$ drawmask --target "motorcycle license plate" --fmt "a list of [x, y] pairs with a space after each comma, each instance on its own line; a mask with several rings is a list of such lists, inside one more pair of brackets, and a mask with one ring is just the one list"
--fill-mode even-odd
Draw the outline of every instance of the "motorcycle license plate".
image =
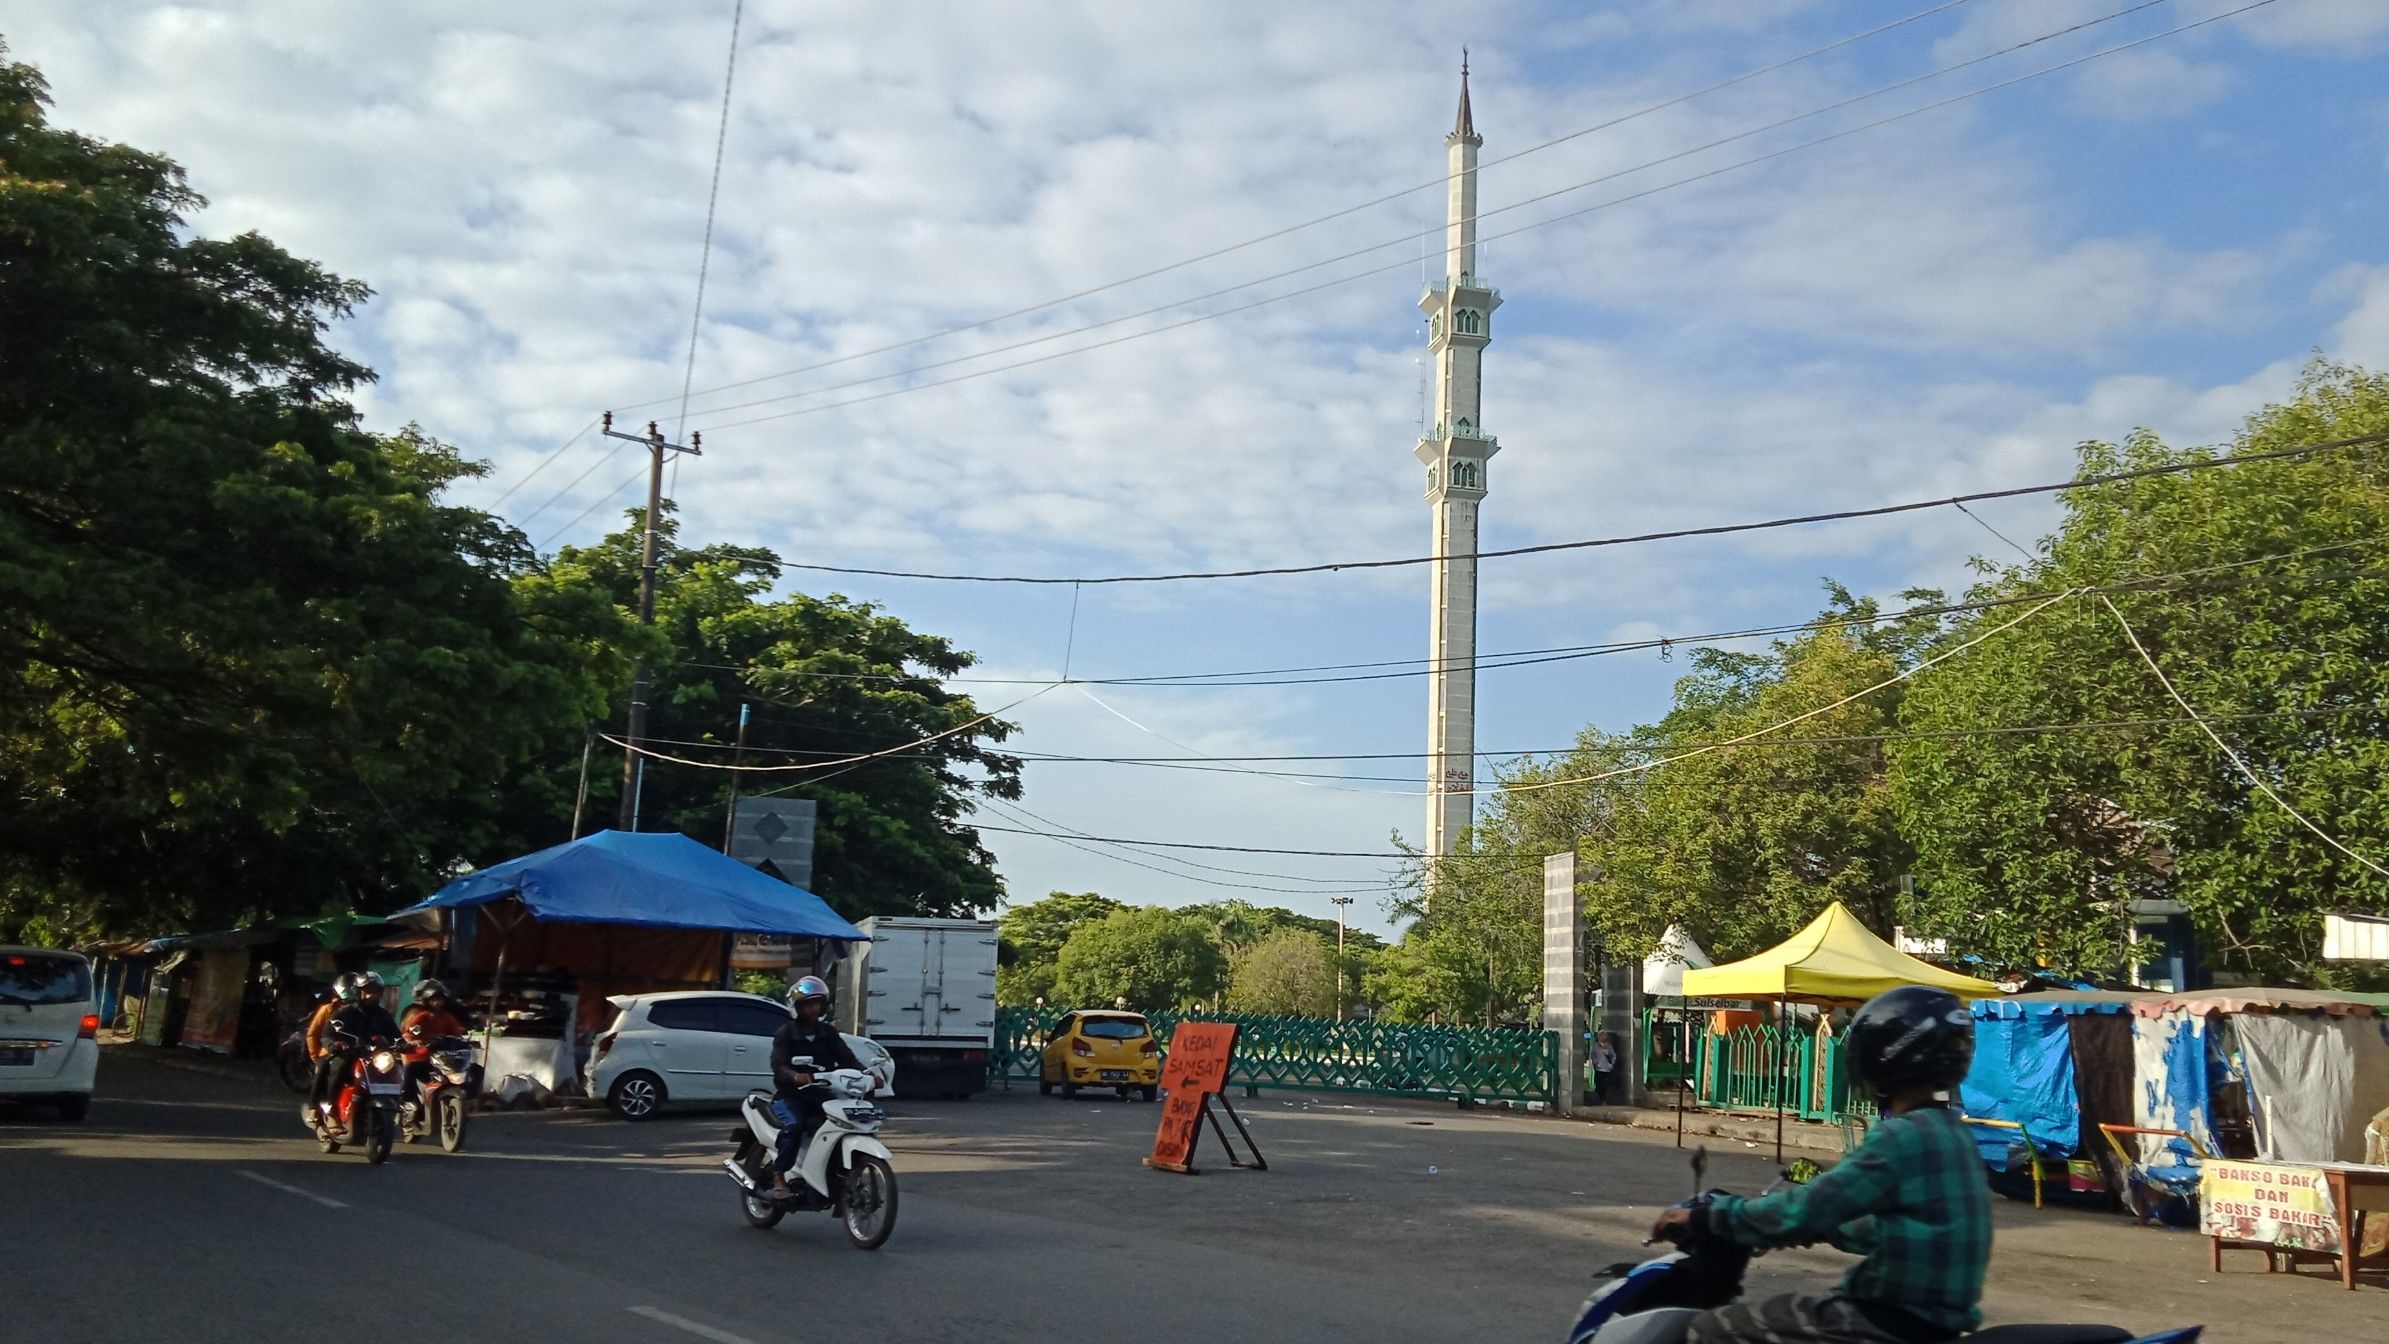
[[1102, 1070], [1099, 1077], [1105, 1082], [1124, 1082], [1128, 1080], [1130, 1074], [1125, 1070]]
[[367, 1091], [373, 1095], [397, 1095], [403, 1091], [403, 1085], [399, 1083], [370, 1082], [367, 1086]]
[[13, 1066], [30, 1067], [35, 1061], [36, 1052], [29, 1048], [9, 1048], [0, 1050], [0, 1068]]

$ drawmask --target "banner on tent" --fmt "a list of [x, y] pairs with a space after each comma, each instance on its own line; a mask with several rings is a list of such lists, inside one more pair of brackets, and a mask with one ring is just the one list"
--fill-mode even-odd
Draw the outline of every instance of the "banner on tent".
[[2324, 1174], [2315, 1168], [2236, 1162], [2210, 1161], [2204, 1164], [2199, 1178], [2203, 1232], [2222, 1239], [2337, 1254], [2341, 1247], [2335, 1208]]

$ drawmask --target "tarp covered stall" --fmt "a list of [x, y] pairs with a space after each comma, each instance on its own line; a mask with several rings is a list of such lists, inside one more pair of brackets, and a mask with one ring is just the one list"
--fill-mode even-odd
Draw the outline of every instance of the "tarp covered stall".
[[2151, 1176], [2186, 1193], [2195, 1186], [2196, 1164], [2202, 1155], [2219, 1152], [2215, 1131], [2209, 1040], [2210, 1025], [2205, 1015], [2183, 1012], [2147, 1016], [2144, 1004], [2134, 1006], [2133, 1036], [2135, 1093], [2133, 1124], [2139, 1127], [2180, 1131], [2189, 1138], [2148, 1135], [2139, 1136], [2139, 1160]]
[[[1960, 1101], [1967, 1114], [2017, 1124], [2034, 1151], [2046, 1157], [2079, 1157], [2106, 1162], [2105, 1144], [2097, 1127], [2099, 1123], [2132, 1124], [2132, 1057], [2127, 1009], [2146, 994], [2090, 991], [2055, 991], [1975, 1000], [1972, 1006], [1977, 1040], [1974, 1066], [1962, 1087]], [[2004, 1170], [2012, 1142], [2008, 1132], [1987, 1129], [1976, 1132], [1987, 1162]], [[2120, 1188], [2111, 1171], [2109, 1186]]]
[[1684, 971], [1683, 992], [1689, 996], [1730, 999], [1771, 999], [1819, 1002], [1857, 1002], [1902, 985], [1927, 985], [1970, 999], [1999, 993], [1993, 983], [1947, 971], [1900, 952], [1868, 930], [1837, 901], [1802, 930], [1773, 949], [1729, 965]]
[[726, 961], [728, 936], [742, 933], [846, 941], [867, 936], [812, 893], [751, 869], [678, 833], [634, 833], [608, 830], [456, 878], [426, 900], [391, 917], [412, 923], [427, 913], [449, 912], [470, 935], [465, 957], [478, 985], [511, 981], [543, 991], [528, 1013], [560, 1013], [567, 1020], [555, 1024], [568, 1050], [610, 1016], [610, 995], [719, 986]]
[[2375, 1017], [2297, 1013], [2249, 1013], [2234, 1018], [2250, 1091], [2259, 1157], [2267, 1162], [2367, 1161], [2365, 1127], [2371, 1117], [2389, 1109], [2389, 1020]]

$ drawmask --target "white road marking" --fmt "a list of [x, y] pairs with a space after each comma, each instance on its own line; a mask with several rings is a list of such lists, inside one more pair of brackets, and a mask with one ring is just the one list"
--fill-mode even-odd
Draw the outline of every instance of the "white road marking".
[[273, 1189], [311, 1201], [326, 1208], [341, 1209], [350, 1207], [344, 1203], [247, 1170], [236, 1169], [233, 1173]]
[[757, 1344], [746, 1337], [722, 1330], [649, 1306], [637, 1306], [627, 1309], [632, 1313], [662, 1324], [668, 1325], [719, 1344]]

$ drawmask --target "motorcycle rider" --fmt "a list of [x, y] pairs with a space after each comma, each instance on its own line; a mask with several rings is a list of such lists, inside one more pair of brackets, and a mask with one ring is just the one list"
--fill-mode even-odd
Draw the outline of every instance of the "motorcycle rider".
[[1975, 1329], [1991, 1245], [1993, 1218], [1979, 1150], [1963, 1119], [1945, 1103], [1967, 1073], [1975, 1049], [1971, 1016], [1954, 995], [1924, 986], [1904, 986], [1877, 996], [1858, 1010], [1845, 1035], [1855, 1079], [1873, 1095], [1882, 1114], [1863, 1144], [1812, 1183], [1749, 1199], [1719, 1193], [1661, 1215], [1653, 1238], [1676, 1240], [1686, 1233], [1719, 1237], [1758, 1250], [1824, 1241], [1865, 1257], [1832, 1294], [1782, 1296], [1727, 1306], [1693, 1318], [1687, 1344], [1935, 1344]]
[[408, 1047], [407, 1082], [410, 1096], [420, 1099], [423, 1083], [431, 1074], [430, 1048], [443, 1037], [460, 1037], [467, 1034], [468, 1026], [459, 1015], [443, 983], [436, 979], [424, 979], [415, 988], [412, 1002], [401, 1023], [401, 1033]]
[[862, 1066], [826, 1016], [830, 993], [823, 979], [807, 974], [791, 984], [786, 995], [795, 1020], [779, 1028], [774, 1038], [770, 1062], [776, 1090], [771, 1112], [781, 1126], [773, 1172], [773, 1197], [784, 1199], [794, 1197], [787, 1179], [803, 1141], [821, 1123], [829, 1088], [817, 1081], [818, 1074], [838, 1069], [861, 1070]]
[[327, 1123], [329, 1103], [336, 1080], [352, 1061], [362, 1056], [375, 1040], [395, 1041], [399, 1035], [399, 1026], [380, 1002], [384, 983], [378, 974], [370, 971], [346, 973], [335, 985], [339, 1003], [326, 1028], [325, 1036], [329, 1049], [324, 1060], [319, 1062], [311, 1108], [317, 1124]]

